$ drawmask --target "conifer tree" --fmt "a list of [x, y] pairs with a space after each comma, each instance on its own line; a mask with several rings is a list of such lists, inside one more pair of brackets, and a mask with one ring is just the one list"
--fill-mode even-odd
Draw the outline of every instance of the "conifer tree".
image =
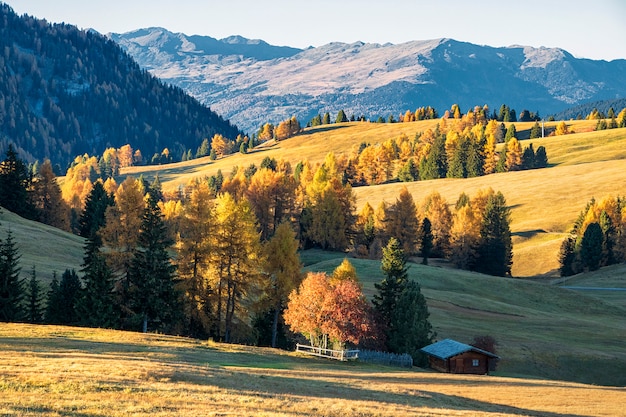
[[61, 322], [59, 321], [61, 304], [59, 300], [59, 282], [56, 271], [53, 271], [53, 276], [49, 286], [49, 289], [47, 293], [47, 299], [45, 315], [45, 322], [52, 324], [58, 324]]
[[408, 276], [406, 264], [406, 256], [398, 240], [392, 237], [383, 249], [383, 256], [381, 262], [381, 270], [383, 271], [384, 277], [381, 282], [374, 284], [377, 292], [373, 297], [373, 303], [381, 318], [383, 326], [387, 329], [390, 329], [393, 311], [397, 308], [398, 300], [405, 288], [407, 283]]
[[0, 321], [5, 322], [9, 322], [18, 321], [24, 318], [24, 309], [22, 303], [24, 299], [24, 283], [20, 276], [20, 272], [19, 261], [21, 256], [14, 240], [12, 231], [8, 230], [5, 242], [0, 240]]
[[79, 322], [80, 318], [77, 310], [82, 288], [80, 280], [78, 276], [74, 270], [66, 269], [61, 278], [60, 283], [54, 271], [53, 277], [48, 294], [48, 298], [46, 312], [46, 322], [54, 324], [75, 324]]
[[604, 236], [600, 225], [596, 222], [592, 222], [586, 228], [582, 238], [580, 250], [580, 257], [582, 265], [586, 270], [592, 271], [596, 270], [601, 266]]
[[422, 220], [421, 233], [421, 245], [420, 243], [422, 258], [423, 258], [422, 262], [423, 266], [428, 264], [428, 259], [433, 248], [433, 237], [430, 220], [426, 217]]
[[535, 123], [531, 129], [530, 134], [530, 139], [540, 138], [542, 134], [541, 126], [540, 126], [539, 122], [535, 122]]
[[322, 125], [326, 125], [330, 124], [330, 114], [327, 112], [326, 112], [323, 117], [322, 121]]
[[410, 182], [415, 181], [419, 179], [419, 175], [418, 168], [413, 158], [409, 158], [407, 161], [398, 172], [398, 179], [403, 182]]
[[524, 149], [522, 156], [522, 166], [521, 164], [522, 169], [526, 170], [535, 168], [535, 153], [532, 142], [531, 144], [530, 142], [529, 146]]
[[183, 208], [183, 213], [180, 223], [177, 245], [177, 268], [183, 292], [183, 302], [185, 326], [189, 336], [207, 338], [214, 321], [210, 297], [213, 289], [209, 285], [208, 278], [210, 247], [210, 237], [212, 230], [212, 222], [211, 203], [214, 193], [206, 182], [197, 182], [192, 185], [191, 193]]
[[391, 314], [391, 326], [388, 333], [388, 339], [387, 343], [388, 347], [392, 352], [399, 353], [409, 353], [413, 358], [414, 365], [422, 366], [426, 366], [426, 359], [424, 354], [420, 352], [421, 348], [432, 343], [436, 335], [429, 320], [429, 313], [426, 300], [421, 291], [419, 284], [414, 281], [408, 281], [405, 287], [399, 296], [396, 305]]
[[213, 338], [229, 343], [235, 339], [234, 325], [237, 321], [244, 302], [251, 302], [261, 285], [260, 278], [260, 244], [259, 237], [256, 227], [256, 219], [250, 206], [245, 198], [237, 201], [227, 192], [217, 197], [213, 213], [214, 225], [214, 230], [211, 236], [211, 285], [213, 289], [216, 320], [216, 325], [212, 332]]
[[114, 204], [114, 199], [112, 195], [107, 194], [101, 181], [98, 181], [93, 184], [93, 188], [89, 194], [85, 203], [85, 208], [82, 213], [79, 222], [80, 226], [79, 235], [88, 239], [93, 240], [98, 247], [102, 244], [101, 239], [98, 232], [105, 223], [105, 215], [106, 209]]
[[472, 141], [469, 146], [467, 151], [466, 166], [466, 174], [468, 178], [476, 177], [484, 175], [483, 167], [485, 162], [481, 152], [482, 147], [480, 143], [476, 141]]
[[143, 332], [147, 332], [149, 324], [153, 324], [156, 329], [165, 330], [178, 319], [177, 314], [180, 310], [178, 293], [175, 289], [175, 267], [171, 262], [168, 250], [173, 243], [169, 236], [162, 214], [157, 201], [152, 195], [148, 194], [146, 200], [146, 206], [143, 213], [138, 239], [138, 247], [131, 261], [130, 278], [130, 304], [133, 311], [141, 321], [141, 328]]
[[6, 158], [0, 164], [0, 205], [6, 209], [21, 216], [29, 219], [33, 219], [35, 215], [33, 206], [30, 200], [29, 191], [32, 180], [31, 176], [26, 165], [18, 156], [12, 145], [10, 143], [6, 153]]
[[348, 119], [343, 109], [338, 112], [336, 120], [336, 123], [343, 123], [348, 122]]
[[26, 320], [29, 323], [41, 323], [43, 320], [43, 296], [40, 284], [37, 278], [35, 266], [33, 265], [28, 283], [28, 288], [26, 294], [27, 303]]
[[510, 210], [506, 205], [506, 200], [500, 191], [489, 196], [485, 209], [482, 220], [480, 232], [481, 239], [478, 250], [478, 258], [476, 270], [483, 273], [498, 276], [503, 276], [510, 274], [512, 262], [512, 245], [510, 227]]
[[117, 310], [113, 292], [114, 288], [114, 280], [112, 272], [106, 263], [105, 255], [101, 253], [101, 244], [95, 235], [87, 240], [85, 247], [85, 253], [82, 272], [83, 274], [84, 289], [77, 301], [76, 310], [81, 324], [91, 327], [95, 327], [114, 328], [118, 326], [119, 313]]
[[535, 154], [535, 168], [543, 168], [547, 167], [548, 163], [548, 159], [545, 147], [543, 146], [539, 146]]
[[575, 249], [576, 239], [572, 236], [570, 236], [564, 240], [561, 245], [559, 255], [559, 261], [560, 265], [559, 270], [561, 277], [565, 277], [573, 275], [577, 272], [576, 263], [576, 254]]

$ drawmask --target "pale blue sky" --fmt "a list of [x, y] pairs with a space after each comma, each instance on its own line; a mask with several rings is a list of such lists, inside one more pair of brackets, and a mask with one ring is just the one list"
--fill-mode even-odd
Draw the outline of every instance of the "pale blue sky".
[[445, 0], [412, 1], [388, 0], [276, 0], [272, 1], [250, 0], [225, 0], [219, 1], [175, 0], [8, 0], [8, 4], [19, 14], [25, 13], [54, 22], [70, 23], [82, 28], [93, 28], [103, 33], [112, 32], [120, 33], [151, 26], [161, 26], [172, 31], [212, 36], [219, 39], [232, 35], [239, 35], [253, 39], [262, 39], [272, 44], [299, 47], [320, 46], [333, 41], [348, 42], [400, 43], [412, 40], [422, 40], [447, 37], [482, 45], [497, 46], [524, 45], [532, 46], [561, 47], [577, 57], [596, 59], [626, 59], [626, 0], [497, 0]]

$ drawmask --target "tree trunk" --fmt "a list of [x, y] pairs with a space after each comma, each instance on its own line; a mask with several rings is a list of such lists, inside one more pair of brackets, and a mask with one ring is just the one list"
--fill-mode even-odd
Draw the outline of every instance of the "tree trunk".
[[276, 348], [277, 336], [277, 328], [279, 316], [279, 306], [276, 306], [275, 308], [273, 321], [272, 326], [272, 337], [271, 346], [272, 348]]
[[148, 315], [144, 313], [142, 327], [142, 331], [143, 333], [147, 333]]

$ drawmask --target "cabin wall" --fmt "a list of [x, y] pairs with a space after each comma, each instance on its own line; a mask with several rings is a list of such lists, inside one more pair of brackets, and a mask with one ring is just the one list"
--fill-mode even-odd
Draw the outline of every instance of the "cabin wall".
[[466, 374], [487, 374], [489, 369], [489, 357], [481, 353], [469, 351], [456, 356], [449, 358], [449, 373]]

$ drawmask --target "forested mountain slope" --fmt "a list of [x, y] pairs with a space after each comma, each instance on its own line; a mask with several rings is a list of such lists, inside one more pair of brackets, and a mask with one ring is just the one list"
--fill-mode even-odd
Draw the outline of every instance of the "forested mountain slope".
[[210, 139], [216, 132], [234, 140], [238, 133], [238, 129], [177, 87], [168, 86], [142, 69], [117, 44], [101, 35], [64, 24], [51, 24], [26, 15], [18, 17], [8, 5], [0, 3], [0, 154], [4, 155], [9, 143], [13, 143], [20, 156], [28, 162], [48, 158], [64, 170], [74, 156], [83, 153], [102, 154], [105, 148], [128, 144], [140, 150], [146, 160], [167, 147], [174, 158], [179, 158], [184, 150], [197, 148], [205, 137]]

